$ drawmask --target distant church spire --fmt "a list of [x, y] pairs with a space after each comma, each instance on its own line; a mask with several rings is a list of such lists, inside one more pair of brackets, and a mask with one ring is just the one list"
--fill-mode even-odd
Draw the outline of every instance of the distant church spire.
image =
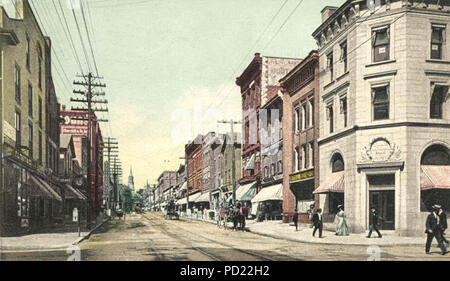
[[134, 177], [132, 173], [132, 168], [130, 165], [130, 172], [128, 180], [128, 184], [129, 188], [133, 191], [133, 193], [135, 192], [134, 183]]

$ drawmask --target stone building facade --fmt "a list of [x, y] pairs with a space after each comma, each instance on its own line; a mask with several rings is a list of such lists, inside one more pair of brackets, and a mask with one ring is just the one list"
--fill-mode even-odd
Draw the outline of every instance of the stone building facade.
[[425, 1], [384, 1], [380, 6], [368, 6], [366, 1], [348, 1], [338, 8], [328, 7], [323, 10], [323, 22], [313, 34], [319, 46], [320, 64], [319, 118], [320, 126], [319, 148], [320, 152], [320, 204], [328, 215], [337, 203], [331, 194], [344, 190], [344, 206], [349, 227], [352, 232], [362, 232], [368, 230], [370, 205], [376, 207], [383, 218], [382, 229], [392, 229], [401, 235], [422, 235], [429, 205], [440, 202], [448, 212], [449, 192], [450, 105], [448, 96], [450, 66], [449, 39], [450, 7], [447, 2]]
[[319, 55], [317, 51], [311, 51], [308, 56], [285, 76], [280, 81], [283, 91], [283, 155], [284, 171], [283, 194], [283, 222], [291, 222], [296, 208], [300, 213], [298, 221], [305, 222], [309, 221], [308, 211], [311, 205], [318, 205], [318, 196], [314, 196], [313, 192], [319, 185], [319, 175], [318, 171], [319, 161], [319, 153], [317, 140], [319, 135], [319, 112], [318, 108], [319, 88]]

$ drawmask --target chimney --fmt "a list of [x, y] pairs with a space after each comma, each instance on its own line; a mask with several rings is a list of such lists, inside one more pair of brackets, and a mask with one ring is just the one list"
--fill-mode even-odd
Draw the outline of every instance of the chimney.
[[322, 17], [322, 23], [324, 23], [338, 8], [339, 7], [331, 6], [327, 6], [321, 11]]

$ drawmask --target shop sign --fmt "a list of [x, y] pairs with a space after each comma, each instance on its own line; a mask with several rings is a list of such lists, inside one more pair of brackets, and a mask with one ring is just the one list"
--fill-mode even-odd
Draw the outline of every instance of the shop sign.
[[306, 180], [313, 179], [315, 175], [314, 169], [306, 171], [297, 173], [289, 176], [289, 179], [291, 183], [294, 182]]

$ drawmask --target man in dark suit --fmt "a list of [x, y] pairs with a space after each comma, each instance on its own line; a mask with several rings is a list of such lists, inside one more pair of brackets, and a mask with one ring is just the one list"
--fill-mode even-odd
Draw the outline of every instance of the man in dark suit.
[[315, 237], [315, 234], [318, 229], [319, 231], [319, 238], [322, 238], [323, 226], [322, 214], [322, 210], [319, 208], [314, 214], [312, 219], [313, 221], [314, 228], [313, 233], [313, 237]]
[[431, 243], [435, 237], [438, 243], [438, 246], [441, 250], [441, 254], [444, 255], [448, 253], [442, 239], [442, 232], [440, 226], [440, 218], [438, 214], [439, 208], [438, 209], [436, 205], [434, 207], [433, 205], [433, 210], [428, 216], [426, 222], [426, 229], [425, 233], [427, 234], [426, 248], [425, 250], [426, 254], [430, 254]]
[[382, 236], [378, 228], [379, 222], [381, 218], [379, 216], [375, 208], [376, 207], [371, 207], [370, 216], [369, 220], [370, 226], [369, 232], [367, 236], [367, 238], [370, 238], [373, 231], [375, 230], [377, 233], [379, 238], [382, 238]]
[[438, 213], [440, 224], [441, 233], [443, 242], [444, 242], [449, 245], [449, 241], [445, 238], [445, 232], [448, 227], [447, 222], [447, 218], [446, 213], [445, 213], [440, 205], [436, 205], [437, 208], [439, 208]]
[[297, 232], [298, 230], [298, 211], [296, 208], [294, 211], [293, 220], [296, 230]]

